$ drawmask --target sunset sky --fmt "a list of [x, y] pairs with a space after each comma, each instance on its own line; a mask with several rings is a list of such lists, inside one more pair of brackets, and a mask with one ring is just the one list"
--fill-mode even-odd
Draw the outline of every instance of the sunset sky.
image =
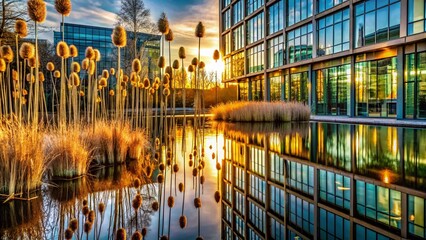
[[[150, 9], [152, 20], [156, 23], [161, 13], [165, 12], [169, 19], [170, 27], [173, 31], [175, 36], [175, 40], [172, 44], [172, 59], [178, 58], [177, 53], [180, 46], [186, 47], [188, 62], [197, 54], [197, 47], [198, 41], [194, 34], [195, 27], [199, 21], [203, 22], [206, 28], [206, 37], [202, 39], [202, 47], [201, 60], [205, 61], [209, 69], [213, 68], [213, 62], [212, 57], [214, 49], [219, 49], [218, 29], [219, 25], [218, 0], [144, 0], [146, 7]], [[116, 12], [118, 12], [120, 7], [120, 0], [72, 0], [73, 8], [70, 16], [66, 18], [65, 22], [112, 28], [116, 20]], [[54, 10], [53, 1], [47, 1], [48, 15], [46, 21], [43, 25], [49, 27], [59, 30], [59, 24], [61, 20], [61, 16]], [[44, 32], [42, 36], [52, 41], [53, 37], [52, 31]]]

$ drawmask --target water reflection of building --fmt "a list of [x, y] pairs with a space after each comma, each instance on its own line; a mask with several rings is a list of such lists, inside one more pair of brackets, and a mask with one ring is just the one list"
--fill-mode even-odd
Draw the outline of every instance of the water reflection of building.
[[298, 131], [282, 133], [269, 133], [265, 134], [225, 131], [225, 158], [223, 162], [222, 189], [222, 239], [293, 239], [297, 237], [304, 239], [423, 239], [426, 235], [425, 205], [426, 201], [425, 183], [426, 177], [426, 152], [418, 150], [426, 147], [426, 130], [420, 130], [371, 126], [310, 123], [309, 132]]
[[[361, 0], [357, 1], [341, 0], [220, 0], [219, 4], [220, 14], [220, 43], [225, 65], [223, 78], [224, 82], [239, 84], [239, 99], [277, 101], [303, 101], [311, 105], [312, 113], [318, 115], [339, 115], [352, 116], [426, 119], [426, 45], [424, 41], [426, 34], [426, 2], [422, 0]], [[292, 82], [292, 74], [306, 72], [302, 81]], [[299, 89], [306, 89], [305, 96], [294, 97], [288, 94]]]

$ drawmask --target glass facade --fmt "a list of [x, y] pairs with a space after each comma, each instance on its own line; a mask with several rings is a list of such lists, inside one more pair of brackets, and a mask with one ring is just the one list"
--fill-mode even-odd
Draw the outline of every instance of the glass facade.
[[414, 236], [424, 238], [426, 237], [426, 217], [425, 219], [426, 212], [425, 203], [426, 203], [425, 199], [415, 196], [409, 195], [408, 198], [408, 229], [409, 233], [413, 235]]
[[356, 110], [358, 116], [383, 117], [396, 117], [397, 85], [396, 58], [387, 58], [385, 59], [356, 63], [355, 66], [356, 77], [355, 81], [356, 85]]
[[[251, 95], [251, 99], [255, 101], [263, 101], [264, 98], [263, 93], [264, 85], [264, 81], [263, 76], [258, 77], [252, 78], [250, 79]], [[263, 172], [262, 176], [264, 174]]]
[[250, 15], [251, 14], [258, 9], [264, 5], [264, 0], [246, 0], [247, 6], [247, 15]]
[[284, 65], [285, 56], [284, 43], [284, 37], [281, 35], [276, 37], [269, 40], [268, 41], [268, 62], [269, 68], [275, 68]]
[[244, 52], [240, 52], [235, 54], [232, 56], [232, 69], [231, 76], [234, 77], [238, 77], [244, 75]]
[[326, 17], [318, 20], [317, 30], [318, 32], [318, 41], [317, 56], [327, 55], [343, 51], [349, 50], [349, 36], [350, 32], [349, 15], [349, 9], [347, 8], [339, 11]]
[[247, 44], [250, 44], [255, 42], [264, 38], [264, 13], [262, 12], [260, 13], [249, 20], [247, 22], [247, 29], [246, 33], [247, 39]]
[[287, 182], [288, 186], [294, 189], [310, 195], [313, 195], [314, 189], [314, 171], [313, 167], [307, 165], [294, 162], [290, 161], [286, 161], [286, 170]]
[[365, 227], [361, 225], [356, 224], [355, 230], [356, 232], [355, 239], [358, 240], [391, 240], [391, 239], [370, 229]]
[[319, 13], [329, 9], [342, 3], [348, 0], [317, 0], [317, 12]]
[[350, 93], [349, 89], [350, 85], [350, 64], [318, 70], [317, 70], [315, 75], [316, 85], [316, 113], [319, 115], [347, 115]]
[[240, 0], [233, 4], [232, 10], [233, 12], [233, 16], [232, 20], [233, 24], [235, 24], [241, 21], [244, 17], [244, 11], [243, 0]]
[[287, 20], [288, 26], [290, 26], [301, 21], [306, 19], [312, 16], [313, 12], [313, 0], [288, 0], [288, 15]]
[[261, 71], [264, 69], [264, 45], [262, 44], [258, 45], [257, 45], [247, 50], [247, 55], [248, 69], [248, 73], [253, 73]]
[[399, 0], [368, 0], [355, 5], [355, 22], [354, 31], [355, 39], [354, 37], [355, 46], [358, 47], [364, 46], [399, 38], [400, 30], [400, 4]]
[[289, 193], [289, 210], [288, 208], [289, 216], [289, 222], [294, 224], [295, 228], [299, 229], [305, 233], [309, 235], [314, 235], [314, 205], [307, 201], [293, 195]]
[[227, 54], [231, 53], [231, 33], [229, 32], [223, 36], [223, 42], [224, 46], [223, 48], [225, 52], [223, 53]]
[[284, 1], [280, 0], [268, 8], [268, 34], [270, 34], [283, 30], [284, 24], [284, 7], [283, 9]]
[[287, 33], [287, 46], [288, 52], [289, 58], [288, 56], [289, 63], [292, 63], [312, 58], [313, 36], [312, 28], [312, 24], [308, 24], [298, 28]]
[[424, 0], [408, 0], [408, 19], [407, 34], [410, 35], [425, 32], [426, 30], [425, 19], [426, 21], [426, 11], [425, 7], [426, 5]]
[[278, 101], [282, 100], [282, 89], [283, 85], [282, 82], [283, 76], [282, 78], [281, 73], [275, 73], [269, 75], [269, 79], [270, 95], [270, 100], [273, 101]]
[[405, 110], [406, 118], [413, 118], [426, 119], [426, 56], [426, 52], [422, 52], [420, 53], [413, 53], [405, 56], [405, 64], [406, 74], [404, 83], [405, 93]]
[[335, 239], [336, 240], [340, 239], [342, 240], [346, 239], [350, 239], [350, 221], [342, 217], [320, 208], [319, 211], [319, 239], [324, 240], [331, 240]]
[[235, 51], [236, 51], [244, 47], [244, 25], [242, 25], [233, 30], [233, 46], [232, 50]]
[[223, 13], [223, 29], [224, 31], [230, 28], [231, 26], [231, 10], [229, 9], [227, 10]]
[[319, 194], [321, 201], [329, 203], [333, 206], [337, 206], [343, 209], [350, 210], [350, 199], [351, 189], [350, 178], [342, 175], [324, 170], [319, 170]]
[[300, 73], [295, 73], [288, 75], [285, 76], [285, 100], [290, 101], [295, 101], [307, 103], [308, 101], [308, 83], [309, 81], [308, 76], [308, 72], [302, 72]]

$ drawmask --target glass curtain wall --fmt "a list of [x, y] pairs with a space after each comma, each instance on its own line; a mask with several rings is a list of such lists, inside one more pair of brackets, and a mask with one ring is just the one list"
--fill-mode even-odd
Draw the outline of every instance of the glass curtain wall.
[[285, 76], [285, 100], [288, 101], [293, 101], [302, 102], [307, 104], [308, 102], [309, 95], [308, 90], [309, 75], [307, 71], [306, 72], [292, 73], [288, 75]]
[[426, 52], [422, 52], [420, 53], [414, 53], [406, 55], [405, 66], [405, 81], [404, 85], [405, 89], [405, 112], [406, 118], [411, 118], [426, 119]]
[[396, 117], [397, 82], [397, 69], [396, 71], [397, 64], [396, 57], [383, 59], [363, 62], [356, 63], [355, 66], [356, 108], [356, 116], [377, 117]]
[[316, 72], [316, 91], [317, 99], [316, 104], [317, 114], [322, 115], [347, 115], [348, 111], [349, 98], [350, 68], [350, 63], [345, 65], [339, 66], [318, 70]]

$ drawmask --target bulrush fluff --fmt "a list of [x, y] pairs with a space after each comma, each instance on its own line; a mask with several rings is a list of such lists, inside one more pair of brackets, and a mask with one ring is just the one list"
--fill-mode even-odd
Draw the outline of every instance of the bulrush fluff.
[[60, 41], [57, 45], [56, 52], [59, 57], [66, 59], [70, 56], [70, 51], [69, 47], [66, 42], [62, 41]]
[[46, 19], [46, 5], [44, 1], [42, 0], [28, 0], [27, 4], [28, 10], [28, 14], [31, 19], [36, 22], [41, 23]]
[[111, 36], [113, 44], [118, 47], [124, 47], [126, 46], [127, 36], [126, 30], [121, 26], [116, 26]]
[[21, 19], [17, 19], [15, 23], [15, 33], [19, 35], [19, 37], [24, 38], [28, 35], [27, 28], [27, 23], [23, 20]]
[[35, 55], [35, 49], [33, 44], [25, 42], [21, 45], [19, 53], [20, 53], [20, 57], [24, 59], [28, 59], [34, 57]]
[[71, 0], [55, 0], [54, 4], [56, 11], [62, 15], [67, 16], [69, 15], [72, 9], [72, 7]]

